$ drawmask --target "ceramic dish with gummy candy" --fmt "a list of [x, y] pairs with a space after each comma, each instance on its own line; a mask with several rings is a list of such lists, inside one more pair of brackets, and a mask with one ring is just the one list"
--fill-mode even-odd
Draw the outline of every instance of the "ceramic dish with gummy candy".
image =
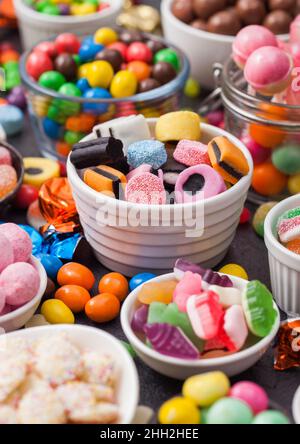
[[279, 320], [279, 314], [273, 301], [272, 293], [259, 281], [245, 282], [243, 290], [236, 288], [229, 276], [219, 274], [210, 270], [204, 270], [199, 266], [180, 259], [175, 263], [174, 278], [158, 282], [147, 282], [138, 290], [136, 307], [130, 326], [141, 341], [160, 354], [189, 361], [222, 357], [234, 354], [250, 347], [271, 334]]

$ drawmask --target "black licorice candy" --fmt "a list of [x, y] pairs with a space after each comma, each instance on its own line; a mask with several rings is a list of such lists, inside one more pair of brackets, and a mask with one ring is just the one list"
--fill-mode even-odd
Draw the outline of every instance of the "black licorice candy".
[[104, 137], [84, 142], [80, 142], [74, 145], [72, 151], [70, 159], [74, 166], [79, 169], [87, 168], [99, 165], [100, 164], [104, 165], [109, 164], [111, 165], [115, 163], [124, 159], [123, 144], [121, 140], [110, 137]]

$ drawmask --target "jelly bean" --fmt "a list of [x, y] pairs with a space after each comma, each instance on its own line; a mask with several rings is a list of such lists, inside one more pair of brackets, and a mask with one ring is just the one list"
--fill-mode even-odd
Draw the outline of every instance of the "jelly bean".
[[217, 401], [210, 409], [207, 416], [207, 424], [251, 424], [253, 417], [252, 413], [249, 407], [243, 402], [237, 399], [231, 398], [225, 398]]
[[252, 222], [252, 226], [257, 234], [261, 237], [263, 238], [264, 236], [264, 224], [266, 217], [269, 212], [278, 202], [267, 202], [258, 207], [256, 211]]
[[15, 199], [15, 205], [20, 209], [27, 209], [30, 205], [32, 203], [38, 199], [38, 189], [32, 185], [22, 184], [18, 191], [18, 192]]
[[[96, 115], [105, 113], [108, 109], [108, 104], [104, 103], [89, 103], [88, 101], [84, 103], [83, 107], [83, 111], [87, 113], [91, 113]], [[111, 95], [108, 91], [103, 88], [95, 87], [97, 88], [90, 89], [84, 93], [84, 98], [89, 99], [110, 99]]]
[[240, 224], [244, 224], [248, 223], [251, 217], [251, 214], [248, 208], [244, 207], [242, 213], [240, 217]]
[[95, 43], [94, 41], [89, 41], [91, 42], [86, 42], [81, 44], [79, 51], [79, 55], [81, 62], [89, 62], [93, 60], [97, 53], [101, 51], [104, 47], [103, 45]]
[[157, 276], [151, 273], [140, 273], [131, 278], [129, 285], [131, 291], [135, 290], [138, 287], [144, 283], [156, 277]]
[[94, 40], [97, 44], [101, 44], [105, 46], [106, 46], [115, 42], [118, 40], [118, 34], [111, 28], [106, 27], [102, 27], [95, 32], [94, 36]]
[[227, 376], [223, 373], [219, 371], [207, 373], [193, 376], [189, 378], [185, 381], [183, 385], [182, 392], [183, 396], [189, 399], [194, 402], [197, 406], [202, 407], [208, 407], [215, 403], [218, 400], [222, 398], [228, 394], [230, 387], [230, 382]]
[[288, 180], [287, 187], [290, 193], [294, 195], [300, 193], [300, 174], [295, 174], [297, 175], [292, 175]]
[[59, 139], [62, 133], [63, 129], [60, 124], [59, 124], [53, 120], [48, 118], [44, 118], [43, 121], [43, 127], [44, 131], [49, 138], [54, 139], [54, 140]]
[[137, 89], [137, 80], [135, 76], [132, 72], [128, 71], [120, 71], [113, 77], [110, 88], [111, 95], [115, 98], [121, 98], [128, 97], [134, 95]]
[[58, 273], [57, 278], [58, 283], [62, 286], [65, 285], [77, 285], [83, 287], [88, 290], [91, 290], [95, 282], [95, 278], [92, 272], [86, 267], [80, 264], [74, 262], [70, 262], [61, 267]]
[[55, 47], [58, 54], [64, 53], [77, 54], [79, 50], [80, 46], [80, 42], [78, 37], [74, 34], [70, 33], [64, 33], [59, 35], [58, 35], [55, 40]]
[[273, 196], [278, 194], [282, 192], [286, 186], [287, 182], [287, 177], [279, 171], [270, 163], [264, 163], [254, 167], [253, 177], [252, 182], [252, 186], [256, 192], [264, 196]]
[[158, 419], [160, 424], [201, 424], [201, 414], [194, 403], [190, 400], [183, 397], [175, 397], [165, 402], [160, 408], [158, 414]]
[[289, 420], [285, 415], [278, 411], [272, 410], [268, 410], [257, 415], [252, 422], [252, 424], [258, 425], [258, 424], [262, 425], [263, 424], [274, 425], [278, 425], [280, 424], [285, 425], [290, 424]]
[[39, 254], [38, 257], [45, 269], [47, 274], [51, 279], [56, 280], [58, 272], [62, 268], [63, 264], [61, 260], [55, 256], [47, 254]]
[[60, 73], [56, 71], [45, 71], [40, 77], [38, 83], [42, 86], [46, 88], [58, 91], [62, 85], [66, 83], [66, 80], [64, 76]]
[[88, 291], [84, 288], [77, 285], [64, 285], [56, 291], [55, 295], [55, 299], [61, 300], [63, 302], [67, 305], [73, 313], [77, 313], [83, 311], [87, 302], [90, 300], [90, 295]]
[[74, 324], [75, 320], [74, 316], [72, 312], [61, 300], [55, 299], [49, 299], [42, 304], [41, 309], [41, 313], [50, 324]]
[[114, 75], [114, 71], [110, 63], [101, 59], [100, 61], [95, 61], [89, 64], [87, 74], [87, 78], [88, 82], [92, 88], [96, 87], [107, 88], [110, 84]]
[[245, 269], [239, 265], [237, 264], [227, 264], [220, 269], [219, 272], [241, 278], [242, 279], [248, 280], [248, 275]]
[[172, 49], [168, 48], [164, 48], [156, 53], [154, 57], [154, 63], [165, 62], [171, 64], [177, 72], [180, 68], [180, 60], [176, 52]]
[[268, 396], [264, 389], [257, 384], [249, 381], [242, 381], [233, 385], [230, 390], [229, 396], [240, 400], [245, 402], [251, 409], [254, 415], [255, 415], [263, 411], [267, 410], [269, 402]]
[[[249, 127], [249, 133], [253, 140], [263, 147], [270, 148], [274, 148], [281, 144], [285, 138], [286, 135], [284, 131], [276, 128], [276, 127], [253, 123]], [[266, 117], [263, 114], [262, 117]]]
[[[76, 85], [80, 90], [83, 93], [90, 89], [90, 86], [87, 79], [84, 77], [80, 77], [76, 84]], [[88, 70], [88, 66], [87, 65], [86, 70]], [[84, 66], [83, 64], [82, 66]]]
[[100, 281], [98, 287], [99, 293], [111, 293], [118, 297], [121, 302], [125, 299], [128, 294], [128, 283], [126, 278], [122, 274], [113, 272], [103, 276]]
[[147, 63], [140, 61], [133, 61], [127, 64], [127, 70], [133, 73], [136, 77], [138, 81], [141, 81], [149, 78], [151, 73], [151, 69], [149, 65]]
[[85, 307], [85, 312], [88, 317], [95, 322], [101, 323], [108, 322], [116, 318], [120, 311], [120, 302], [118, 298], [114, 295], [109, 293], [103, 293], [90, 299], [87, 303]]
[[189, 78], [186, 82], [184, 88], [184, 93], [187, 97], [192, 98], [196, 98], [200, 95], [201, 89], [200, 85], [195, 79], [191, 78]]
[[127, 49], [126, 56], [126, 60], [129, 62], [136, 61], [136, 60], [145, 62], [146, 63], [150, 63], [152, 60], [153, 56], [152, 52], [148, 46], [144, 43], [140, 42], [132, 42]]
[[300, 173], [300, 146], [296, 144], [287, 144], [277, 148], [272, 154], [272, 163], [278, 170], [284, 174], [289, 175]]
[[35, 50], [35, 51], [30, 54], [27, 59], [26, 64], [26, 70], [29, 75], [36, 80], [40, 79], [39, 78], [44, 72], [53, 70], [53, 64], [49, 56], [44, 52]]
[[138, 300], [144, 304], [149, 305], [153, 302], [161, 302], [167, 304], [172, 302], [174, 292], [176, 287], [178, 283], [176, 280], [167, 280], [169, 281], [155, 282], [145, 283], [141, 288], [138, 294]]

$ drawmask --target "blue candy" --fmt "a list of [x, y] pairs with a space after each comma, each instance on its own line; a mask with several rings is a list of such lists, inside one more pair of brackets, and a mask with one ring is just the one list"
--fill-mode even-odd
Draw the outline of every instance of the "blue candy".
[[82, 93], [84, 93], [88, 90], [92, 88], [91, 87], [89, 84], [88, 80], [86, 78], [82, 78], [77, 81], [76, 86], [80, 89]]
[[43, 119], [43, 127], [44, 131], [48, 137], [55, 140], [59, 139], [62, 133], [62, 126], [53, 120], [46, 117], [46, 118]]
[[56, 280], [57, 274], [59, 270], [63, 265], [63, 262], [58, 258], [57, 257], [46, 254], [38, 254], [37, 257], [41, 262], [45, 269], [47, 274], [52, 280]]
[[149, 273], [145, 273], [147, 272], [138, 274], [131, 278], [131, 279], [129, 282], [129, 286], [131, 291], [135, 290], [138, 287], [148, 281], [156, 277], [156, 275]]
[[96, 44], [93, 40], [85, 40], [82, 44], [79, 50], [79, 55], [81, 62], [85, 63], [94, 60], [95, 57], [97, 53], [101, 51], [104, 47], [104, 46], [100, 44]]
[[167, 153], [164, 145], [162, 142], [155, 140], [145, 140], [141, 141], [135, 142], [128, 146], [128, 160], [127, 158], [128, 163], [131, 167], [136, 168], [144, 164], [149, 164], [155, 169], [159, 168], [166, 163], [167, 159]]
[[[88, 90], [83, 94], [84, 98], [89, 99], [109, 99], [112, 97], [110, 93], [105, 89], [103, 88], [97, 87]], [[83, 107], [83, 111], [87, 113], [95, 114], [96, 115], [101, 114], [107, 112], [108, 108], [108, 104], [106, 103], [84, 103]]]
[[7, 136], [11, 136], [16, 134], [23, 130], [24, 114], [20, 109], [15, 106], [11, 105], [0, 105], [0, 124], [3, 128]]

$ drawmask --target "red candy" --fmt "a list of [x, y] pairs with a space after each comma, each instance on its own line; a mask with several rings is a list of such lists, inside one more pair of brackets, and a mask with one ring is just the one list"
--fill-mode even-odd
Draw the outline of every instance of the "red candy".
[[45, 53], [51, 58], [54, 58], [56, 55], [56, 47], [54, 42], [46, 41], [40, 43], [36, 46], [35, 50], [44, 52]]
[[249, 210], [245, 207], [244, 208], [240, 217], [240, 224], [244, 224], [248, 223], [251, 217], [251, 214]]
[[206, 291], [197, 296], [191, 296], [187, 302], [187, 312], [191, 323], [196, 335], [202, 339], [208, 340], [215, 338], [219, 332], [223, 316], [223, 310], [220, 304], [218, 295], [211, 291]]
[[31, 185], [23, 184], [22, 184], [16, 196], [15, 203], [16, 207], [20, 209], [27, 209], [30, 205], [32, 203], [38, 199], [39, 192], [37, 188]]
[[56, 50], [58, 54], [64, 53], [77, 54], [79, 50], [80, 46], [80, 42], [77, 36], [71, 33], [64, 33], [62, 34], [61, 34], [56, 38], [55, 43]]
[[143, 61], [147, 63], [151, 63], [153, 56], [152, 52], [149, 47], [145, 44], [141, 42], [135, 42], [130, 44], [127, 50], [126, 55], [126, 59], [128, 62], [135, 61]]
[[127, 49], [127, 45], [125, 43], [117, 41], [117, 42], [112, 43], [107, 46], [107, 48], [119, 51], [125, 61], [126, 57]]
[[49, 71], [53, 70], [53, 64], [49, 56], [44, 52], [35, 50], [35, 51], [31, 53], [28, 57], [26, 64], [26, 69], [28, 74], [36, 80], [38, 80], [41, 74], [47, 71]]

